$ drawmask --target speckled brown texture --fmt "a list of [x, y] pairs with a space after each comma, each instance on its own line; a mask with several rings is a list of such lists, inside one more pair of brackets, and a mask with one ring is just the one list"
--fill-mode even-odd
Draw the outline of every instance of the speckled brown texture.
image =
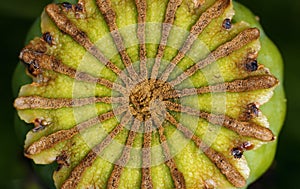
[[124, 125], [127, 124], [128, 118], [130, 115], [127, 113], [122, 119], [120, 124], [113, 129], [101, 143], [95, 146], [86, 156], [80, 163], [80, 164], [75, 167], [68, 178], [63, 184], [61, 187], [63, 189], [69, 189], [74, 188], [77, 186], [81, 179], [83, 174], [86, 170], [86, 169], [90, 167], [96, 159], [99, 154], [107, 147], [120, 132], [124, 129]]
[[137, 36], [139, 41], [140, 47], [139, 55], [140, 61], [140, 75], [145, 77], [143, 78], [146, 79], [147, 79], [148, 75], [147, 64], [146, 42], [146, 32], [145, 34], [146, 26], [146, 21], [147, 5], [146, 0], [135, 0], [138, 13], [138, 21]]
[[164, 81], [168, 79], [169, 75], [173, 70], [175, 67], [174, 65], [178, 64], [183, 58], [187, 52], [191, 47], [200, 34], [209, 24], [213, 19], [219, 17], [230, 4], [230, 0], [218, 0], [213, 6], [208, 9], [202, 14], [197, 22], [191, 29], [190, 33], [182, 47], [180, 49], [177, 55], [173, 58], [171, 62], [166, 69], [166, 70], [160, 79]]
[[136, 118], [131, 129], [128, 135], [128, 137], [126, 141], [125, 148], [124, 148], [121, 156], [116, 162], [114, 168], [108, 181], [107, 188], [110, 189], [117, 189], [119, 185], [121, 175], [124, 168], [128, 162], [129, 161], [131, 149], [135, 138], [137, 133], [135, 132], [139, 129], [141, 122], [137, 119]]
[[21, 53], [20, 57], [25, 63], [29, 64], [29, 65], [33, 63], [33, 62], [38, 65], [38, 69], [42, 69], [51, 70], [68, 76], [72, 78], [75, 78], [80, 81], [85, 81], [91, 83], [95, 83], [106, 86], [107, 88], [111, 88], [113, 87], [117, 89], [122, 92], [126, 92], [126, 89], [120, 85], [114, 83], [103, 78], [99, 77], [95, 77], [87, 73], [78, 71], [61, 63], [61, 62], [54, 57], [46, 54], [42, 54], [32, 51], [25, 49]]
[[183, 134], [188, 138], [194, 141], [198, 148], [202, 150], [212, 162], [214, 162], [216, 165], [220, 170], [234, 186], [238, 187], [242, 187], [246, 184], [246, 180], [245, 179], [229, 161], [221, 154], [217, 152], [208, 146], [203, 141], [202, 143], [201, 139], [194, 135], [193, 132], [188, 129], [177, 122], [176, 120], [171, 114], [167, 113], [166, 119], [171, 123], [176, 126], [178, 130], [182, 131]]
[[45, 109], [57, 109], [65, 107], [78, 107], [90, 104], [102, 102], [103, 103], [107, 103], [118, 102], [120, 99], [122, 102], [122, 98], [115, 98], [111, 99], [110, 97], [96, 97], [82, 98], [76, 99], [58, 98], [54, 99], [50, 98], [46, 98], [37, 96], [30, 96], [28, 97], [21, 97], [16, 99], [14, 103], [15, 108], [18, 109], [36, 109], [40, 108]]
[[187, 89], [172, 91], [168, 93], [164, 94], [164, 99], [168, 99], [176, 97], [182, 97], [194, 95], [199, 94], [211, 93], [232, 92], [246, 92], [258, 90], [263, 89], [268, 89], [277, 86], [279, 82], [274, 76], [270, 75], [262, 75], [260, 76], [254, 76], [243, 79], [231, 81], [232, 82], [226, 82], [209, 86], [201, 87], [196, 89], [192, 88], [193, 89]]
[[96, 1], [99, 8], [107, 23], [114, 41], [119, 53], [120, 54], [124, 64], [127, 68], [130, 75], [133, 80], [136, 80], [138, 77], [137, 73], [135, 71], [132, 66], [132, 62], [126, 51], [126, 49], [124, 45], [123, 40], [119, 31], [118, 30], [116, 22], [116, 15], [113, 9], [112, 9], [110, 0], [98, 0]]
[[132, 114], [132, 115], [136, 117], [142, 121], [144, 121], [150, 118], [151, 116], [151, 111], [150, 111], [152, 103], [156, 103], [154, 101], [163, 99], [163, 94], [170, 93], [174, 93], [172, 87], [167, 83], [157, 80], [149, 79], [151, 80], [146, 80], [140, 83], [133, 88], [129, 97], [131, 106], [129, 108]]
[[174, 80], [170, 82], [172, 86], [173, 85], [176, 85], [180, 83], [187, 78], [192, 75], [199, 70], [202, 69], [212, 63], [219, 59], [227, 56], [233, 52], [241, 48], [251, 42], [259, 38], [260, 34], [259, 30], [256, 28], [251, 28], [245, 30], [237, 35], [235, 38], [228, 42], [220, 46], [215, 50], [210, 53], [206, 58], [200, 61], [185, 71], [179, 76]]
[[167, 142], [166, 136], [164, 134], [164, 127], [163, 127], [158, 119], [160, 119], [156, 116], [153, 116], [153, 119], [155, 124], [158, 128], [158, 130], [160, 141], [163, 151], [165, 160], [165, 164], [169, 167], [170, 172], [173, 179], [175, 188], [178, 189], [186, 189], [185, 182], [183, 175], [178, 169], [175, 162], [173, 157], [172, 156], [168, 145]]
[[29, 156], [30, 155], [37, 154], [41, 152], [46, 149], [49, 149], [58, 143], [69, 139], [80, 132], [80, 131], [92, 126], [96, 124], [112, 118], [115, 116], [113, 112], [110, 112], [103, 114], [91, 119], [81, 123], [74, 127], [70, 129], [66, 130], [62, 130], [44, 137], [37, 141], [32, 144], [26, 149], [25, 154]]
[[225, 127], [238, 133], [239, 135], [244, 136], [253, 137], [263, 141], [270, 141], [274, 140], [274, 136], [271, 130], [267, 128], [263, 127], [251, 122], [245, 122], [237, 120], [225, 115], [217, 115], [209, 113], [202, 111], [195, 110], [191, 108], [167, 101], [165, 101], [165, 104], [168, 109], [174, 111], [179, 112], [183, 112], [197, 117], [202, 118], [213, 124], [220, 125], [224, 126]]
[[144, 124], [145, 129], [144, 134], [143, 142], [142, 161], [142, 179], [141, 188], [146, 189], [152, 189], [153, 187], [151, 175], [151, 149], [152, 131], [152, 120], [147, 120]]
[[171, 30], [171, 25], [172, 27], [175, 18], [175, 14], [177, 9], [180, 5], [182, 2], [182, 0], [170, 0], [167, 7], [165, 15], [165, 19], [163, 24], [162, 27], [162, 33], [160, 43], [159, 45], [157, 54], [155, 59], [155, 63], [152, 69], [151, 76], [152, 80], [153, 79], [157, 77], [159, 68], [164, 51], [166, 47], [168, 37]]
[[[84, 32], [77, 28], [77, 26], [68, 19], [63, 13], [61, 9], [58, 5], [52, 4], [51, 4], [46, 7], [46, 11], [50, 17], [56, 24], [59, 29], [69, 35], [77, 42], [81, 45], [89, 52], [101, 62], [105, 64], [107, 68], [108, 68], [121, 77], [123, 76], [123, 77], [125, 76], [120, 73], [122, 72], [117, 66], [104, 56], [100, 50], [95, 46]], [[123, 80], [128, 81], [128, 78], [122, 78]]]

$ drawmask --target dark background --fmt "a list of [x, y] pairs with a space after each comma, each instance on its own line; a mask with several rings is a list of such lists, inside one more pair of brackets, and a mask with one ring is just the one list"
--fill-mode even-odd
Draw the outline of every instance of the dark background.
[[[294, 0], [238, 0], [249, 7], [255, 14], [259, 16], [266, 33], [273, 40], [280, 50], [284, 59], [285, 65], [285, 87], [288, 107], [286, 120], [279, 141], [277, 154], [273, 164], [267, 173], [249, 188], [255, 189], [266, 188], [278, 189], [276, 188], [296, 189], [300, 188], [300, 148], [300, 126], [299, 122], [300, 118], [300, 76], [299, 72], [300, 68], [300, 20], [300, 1]], [[20, 188], [37, 189], [42, 188], [41, 181], [33, 174], [31, 162], [23, 157], [23, 149], [15, 134], [13, 123], [14, 110], [12, 106], [14, 97], [12, 93], [11, 82], [14, 69], [18, 62], [18, 55], [24, 44], [25, 37], [28, 30], [35, 19], [41, 12], [44, 5], [50, 3], [50, 0], [39, 1], [35, 0], [1, 0], [0, 7], [0, 43], [1, 47], [0, 52], [1, 63], [0, 72], [0, 141], [0, 188]]]

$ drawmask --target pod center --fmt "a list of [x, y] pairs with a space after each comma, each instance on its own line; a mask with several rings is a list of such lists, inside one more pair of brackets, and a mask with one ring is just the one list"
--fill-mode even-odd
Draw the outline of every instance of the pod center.
[[130, 110], [132, 115], [141, 121], [145, 121], [153, 116], [152, 114], [160, 115], [164, 109], [163, 101], [164, 99], [164, 95], [174, 91], [171, 86], [171, 85], [166, 82], [158, 80], [150, 79], [142, 82], [136, 85], [131, 91], [129, 98]]

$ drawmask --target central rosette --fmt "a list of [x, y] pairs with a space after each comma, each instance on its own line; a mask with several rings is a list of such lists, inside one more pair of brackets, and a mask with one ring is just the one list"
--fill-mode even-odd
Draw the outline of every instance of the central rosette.
[[159, 80], [152, 79], [148, 79], [136, 85], [131, 91], [129, 98], [130, 110], [132, 115], [141, 121], [145, 121], [153, 116], [152, 114], [161, 115], [165, 109], [164, 106], [163, 102], [164, 98], [164, 95], [174, 91], [171, 85], [166, 82]]

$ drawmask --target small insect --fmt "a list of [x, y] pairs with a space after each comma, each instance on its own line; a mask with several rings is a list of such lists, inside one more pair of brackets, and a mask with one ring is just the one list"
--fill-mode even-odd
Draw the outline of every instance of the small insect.
[[258, 67], [258, 63], [257, 60], [252, 60], [248, 62], [245, 64], [245, 66], [246, 70], [252, 72], [257, 70], [259, 66]]
[[61, 153], [62, 154], [56, 157], [56, 161], [58, 165], [57, 170], [58, 171], [64, 166], [70, 166], [69, 161], [68, 163], [69, 159], [68, 156], [66, 152], [67, 151], [64, 151]]
[[249, 151], [247, 150], [251, 150], [255, 147], [254, 146], [251, 142], [244, 142], [242, 145], [242, 147], [243, 149]]
[[231, 29], [232, 26], [231, 19], [227, 18], [223, 21], [222, 27], [227, 30]]
[[246, 109], [242, 115], [241, 114], [240, 119], [244, 121], [248, 121], [258, 116], [259, 116], [260, 109], [259, 111], [259, 109], [255, 103], [251, 103], [247, 105]]
[[60, 4], [64, 7], [64, 8], [68, 10], [71, 9], [72, 9], [72, 4], [71, 4], [67, 2], [64, 2]]
[[37, 132], [42, 130], [46, 128], [45, 127], [50, 125], [51, 123], [52, 122], [45, 120], [47, 119], [41, 118], [36, 118], [33, 123], [34, 124], [34, 128], [32, 130], [33, 132]]
[[239, 148], [240, 147], [236, 147], [232, 149], [231, 152], [231, 153], [234, 157], [235, 158], [239, 159], [242, 158], [243, 153], [243, 149]]
[[243, 142], [243, 143], [233, 148], [232, 147], [231, 153], [234, 157], [234, 158], [238, 159], [242, 158], [244, 152], [250, 150], [252, 150], [254, 147], [255, 146], [251, 143], [247, 141], [248, 142]]
[[75, 7], [75, 11], [78, 12], [82, 12], [83, 11], [83, 7], [82, 4], [76, 4]]
[[32, 61], [30, 64], [26, 64], [28, 73], [33, 76], [35, 77], [39, 75], [40, 73], [41, 75], [41, 71], [39, 66], [37, 62], [36, 61]]
[[254, 116], [258, 116], [259, 112], [259, 110], [257, 106], [255, 105], [257, 104], [252, 103], [248, 105], [248, 109], [249, 113], [253, 115]]
[[45, 42], [46, 42], [50, 45], [53, 45], [53, 39], [50, 33], [51, 32], [47, 32], [43, 34], [43, 38]]

